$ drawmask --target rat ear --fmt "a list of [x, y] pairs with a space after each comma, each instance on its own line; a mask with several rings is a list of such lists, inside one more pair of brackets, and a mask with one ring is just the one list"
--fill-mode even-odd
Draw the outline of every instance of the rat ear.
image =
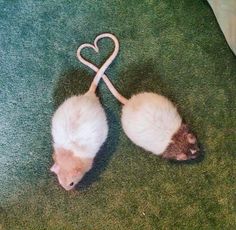
[[189, 133], [188, 135], [187, 133], [187, 139], [190, 144], [195, 144], [196, 142], [196, 138], [193, 134]]
[[55, 173], [58, 174], [59, 170], [60, 166], [59, 168], [59, 164], [58, 166], [55, 162], [54, 164], [50, 169], [50, 171]]

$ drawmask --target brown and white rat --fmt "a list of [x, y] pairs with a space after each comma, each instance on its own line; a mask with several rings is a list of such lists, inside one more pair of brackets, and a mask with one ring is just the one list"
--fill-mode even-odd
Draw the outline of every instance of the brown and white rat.
[[[98, 83], [105, 71], [115, 58], [119, 49], [119, 44], [115, 44], [115, 48], [112, 54], [98, 71], [87, 93], [83, 95], [72, 96], [59, 106], [59, 107], [54, 114], [52, 120], [52, 132], [54, 153], [53, 154], [54, 164], [51, 168], [51, 171], [57, 175], [59, 182], [64, 189], [69, 190], [73, 188], [92, 167], [94, 158], [107, 137], [108, 131], [108, 126], [105, 113], [95, 93]], [[80, 50], [87, 47], [92, 48], [97, 52], [99, 51], [97, 44], [98, 40], [105, 37], [112, 39], [112, 37], [108, 34], [101, 34], [95, 39], [94, 46], [90, 44], [84, 44], [80, 46]]]
[[[111, 92], [123, 105], [121, 118], [123, 130], [129, 138], [131, 140], [137, 145], [155, 154], [167, 159], [182, 161], [186, 160], [195, 159], [199, 154], [199, 149], [196, 138], [187, 125], [183, 123], [182, 119], [173, 103], [165, 97], [155, 93], [147, 92], [141, 93], [134, 95], [129, 99], [124, 98], [114, 87], [106, 75], [104, 75], [103, 79]], [[99, 71], [97, 67], [84, 59], [81, 55], [79, 49], [77, 52], [77, 56], [80, 61], [95, 71]]]

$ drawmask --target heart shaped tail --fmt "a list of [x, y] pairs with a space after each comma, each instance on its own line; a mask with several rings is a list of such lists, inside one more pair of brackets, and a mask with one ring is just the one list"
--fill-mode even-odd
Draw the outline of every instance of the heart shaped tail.
[[[115, 97], [123, 104], [126, 104], [127, 100], [126, 98], [125, 98], [117, 91], [108, 78], [104, 73], [112, 62], [116, 57], [119, 51], [119, 43], [117, 39], [114, 35], [108, 33], [104, 33], [96, 37], [95, 42], [94, 40], [94, 45], [88, 44], [83, 44], [78, 48], [77, 52], [77, 56], [79, 60], [80, 61], [87, 66], [96, 72], [96, 74], [92, 83], [89, 90], [91, 92], [95, 92], [98, 84], [101, 78], [102, 78], [113, 95]], [[99, 53], [99, 49], [97, 45], [98, 41], [103, 38], [111, 38], [115, 45], [113, 53], [111, 55], [99, 69], [93, 64], [89, 62], [89, 61], [82, 57], [81, 53], [82, 49], [87, 48], [92, 48], [95, 52]]]

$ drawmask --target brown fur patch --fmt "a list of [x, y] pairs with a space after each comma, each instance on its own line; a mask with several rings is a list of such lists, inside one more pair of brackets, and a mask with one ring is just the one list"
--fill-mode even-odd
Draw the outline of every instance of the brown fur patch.
[[167, 148], [162, 154], [163, 158], [179, 160], [187, 160], [196, 158], [198, 154], [199, 148], [198, 149], [196, 138], [189, 128], [186, 124], [182, 123], [179, 129], [173, 136], [170, 143]]
[[74, 155], [71, 151], [60, 148], [62, 149], [57, 149], [57, 151], [53, 154], [53, 158], [56, 163], [60, 166], [60, 168], [70, 171], [74, 170], [77, 171], [87, 172], [92, 166], [93, 159], [89, 158], [81, 158], [77, 156]]

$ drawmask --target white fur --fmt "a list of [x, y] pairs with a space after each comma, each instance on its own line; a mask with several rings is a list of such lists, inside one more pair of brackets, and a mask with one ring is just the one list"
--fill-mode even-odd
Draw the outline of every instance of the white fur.
[[54, 144], [55, 149], [59, 148], [63, 148], [71, 151], [77, 156], [84, 158], [94, 158], [99, 149], [106, 139], [108, 132], [108, 127], [106, 118], [105, 113], [99, 101], [99, 100], [93, 92], [89, 92], [84, 95], [74, 96], [68, 99], [62, 104], [60, 106], [55, 113], [52, 120], [52, 133]]
[[141, 93], [131, 97], [128, 101], [123, 107], [122, 112], [122, 125], [125, 132], [128, 137], [136, 144], [149, 151], [155, 153], [153, 154], [160, 155], [164, 151], [170, 142], [173, 135], [179, 128], [181, 124], [182, 120], [180, 116], [177, 111], [176, 107], [166, 98], [160, 95], [152, 93]]

